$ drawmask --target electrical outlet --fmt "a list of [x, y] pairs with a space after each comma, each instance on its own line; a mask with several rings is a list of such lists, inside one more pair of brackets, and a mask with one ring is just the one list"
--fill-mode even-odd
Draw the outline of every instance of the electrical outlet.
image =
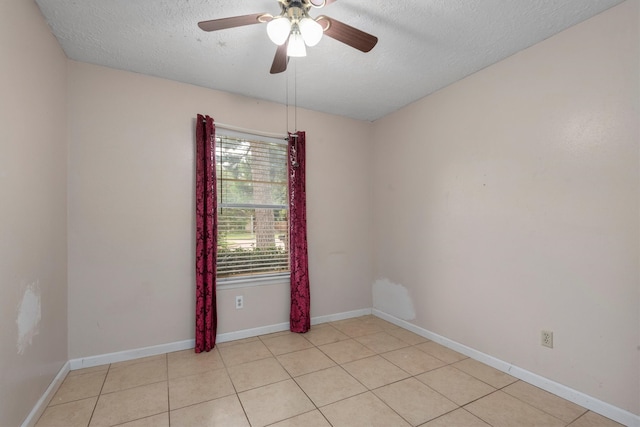
[[242, 309], [243, 307], [243, 296], [236, 296], [235, 299], [235, 308], [238, 309]]
[[542, 331], [541, 332], [541, 345], [549, 348], [553, 348], [553, 332], [544, 330]]

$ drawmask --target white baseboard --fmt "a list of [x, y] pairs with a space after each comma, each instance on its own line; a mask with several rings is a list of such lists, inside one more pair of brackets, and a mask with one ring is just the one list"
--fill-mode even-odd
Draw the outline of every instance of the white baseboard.
[[[195, 340], [191, 339], [182, 341], [116, 352], [99, 355], [73, 359], [69, 361], [70, 369], [74, 370], [108, 364], [183, 350], [194, 348], [195, 344]], [[288, 322], [260, 327], [225, 333], [217, 334], [216, 341], [220, 343], [262, 335], [288, 330], [290, 326]], [[367, 315], [371, 314], [371, 309], [362, 309], [347, 312], [315, 317], [311, 319], [312, 325]]]
[[231, 341], [263, 335], [289, 330], [291, 324], [287, 323], [282, 323], [260, 327], [225, 333], [219, 334], [216, 337], [216, 342], [221, 343]]
[[[225, 342], [257, 336], [289, 330], [290, 326], [289, 322], [277, 324], [267, 326], [242, 330], [233, 332], [218, 334], [216, 338], [216, 342]], [[310, 320], [312, 325], [358, 317], [371, 314], [371, 309], [361, 309], [352, 311], [328, 315], [314, 317]]]
[[71, 370], [75, 370], [85, 368], [103, 365], [145, 357], [183, 350], [193, 348], [195, 343], [194, 339], [182, 341], [123, 351], [110, 353], [99, 355], [73, 359], [69, 361]]
[[373, 308], [372, 314], [394, 324], [483, 363], [560, 397], [629, 427], [640, 427], [640, 416], [627, 411], [541, 376], [454, 341]]
[[315, 317], [311, 319], [311, 324], [314, 325], [330, 322], [348, 319], [372, 314], [372, 309], [368, 308], [369, 309], [363, 309], [346, 312], [328, 315]]
[[70, 370], [70, 364], [68, 360], [63, 366], [33, 408], [21, 425], [23, 427], [33, 427], [37, 422], [44, 412], [51, 400], [69, 372]]

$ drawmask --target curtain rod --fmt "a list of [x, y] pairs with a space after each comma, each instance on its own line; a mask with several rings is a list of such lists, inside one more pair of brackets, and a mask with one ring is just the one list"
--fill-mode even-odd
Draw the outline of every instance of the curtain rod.
[[275, 133], [271, 133], [263, 131], [259, 131], [221, 123], [214, 121], [214, 125], [218, 128], [254, 135], [259, 136], [288, 140], [288, 135], [281, 134]]

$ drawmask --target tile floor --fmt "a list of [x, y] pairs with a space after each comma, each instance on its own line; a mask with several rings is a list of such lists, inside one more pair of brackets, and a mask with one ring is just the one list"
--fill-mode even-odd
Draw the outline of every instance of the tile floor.
[[212, 352], [200, 354], [187, 350], [70, 372], [36, 426], [87, 427], [117, 426], [144, 427], [271, 426], [275, 427], [380, 426], [466, 427], [483, 426], [537, 426], [604, 427], [621, 425], [610, 420], [373, 316], [366, 316], [315, 326], [306, 334], [279, 333], [219, 344]]

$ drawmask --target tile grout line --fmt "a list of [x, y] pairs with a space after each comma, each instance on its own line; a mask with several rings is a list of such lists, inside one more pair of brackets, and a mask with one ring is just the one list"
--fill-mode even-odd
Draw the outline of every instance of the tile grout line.
[[[580, 406], [584, 411], [574, 419], [568, 423], [543, 409], [533, 405], [529, 402], [526, 401], [504, 390], [508, 387], [519, 382], [530, 385], [537, 388], [539, 388], [530, 384], [525, 381], [517, 379], [518, 380], [497, 390], [501, 391], [511, 397], [518, 400], [523, 403], [528, 405], [560, 421], [566, 425], [564, 426], [568, 426], [573, 423], [578, 419], [585, 415], [589, 410], [585, 408]], [[566, 400], [558, 396], [552, 394], [541, 389], [539, 389], [547, 393], [548, 393], [552, 396], [559, 399]]]
[[[320, 409], [306, 392], [300, 385], [289, 371], [283, 366], [281, 361], [278, 358], [264, 342], [261, 335], [257, 338], [259, 338], [263, 344], [269, 350], [273, 357], [282, 368], [286, 372], [289, 377], [287, 380], [279, 381], [280, 382], [291, 380], [293, 381], [306, 397], [310, 401], [314, 407], [314, 409], [304, 413], [295, 415], [291, 417], [276, 421], [269, 425], [273, 425], [289, 419], [315, 411], [318, 411], [329, 424], [331, 425], [324, 415], [320, 410]], [[308, 348], [281, 354], [280, 356], [310, 349]], [[317, 348], [314, 344], [304, 337], [302, 337], [314, 347], [311, 348]], [[284, 335], [277, 335], [282, 337]], [[277, 382], [272, 384], [279, 383]]]
[[89, 427], [90, 426], [96, 411], [99, 400], [100, 402], [100, 398], [102, 395], [102, 391], [107, 380], [107, 378], [111, 369], [111, 364], [109, 364], [108, 368], [101, 386], [97, 398], [96, 397], [96, 402], [92, 411], [91, 415], [87, 424], [87, 427]]
[[[65, 404], [78, 402], [96, 397], [100, 395], [88, 396], [74, 399], [58, 403], [55, 403], [53, 400], [58, 392], [62, 387], [69, 376], [68, 373], [63, 380], [60, 386], [45, 409], [51, 408]], [[94, 373], [77, 374], [73, 377], [78, 377], [88, 375], [100, 373], [99, 371]]]
[[221, 352], [220, 353], [219, 346], [216, 350], [218, 353], [223, 364], [226, 373], [232, 386], [237, 400], [241, 407], [246, 420], [250, 427], [251, 427], [251, 422], [249, 419], [245, 406], [240, 398], [239, 393], [234, 382], [232, 381], [228, 366], [224, 359]]

